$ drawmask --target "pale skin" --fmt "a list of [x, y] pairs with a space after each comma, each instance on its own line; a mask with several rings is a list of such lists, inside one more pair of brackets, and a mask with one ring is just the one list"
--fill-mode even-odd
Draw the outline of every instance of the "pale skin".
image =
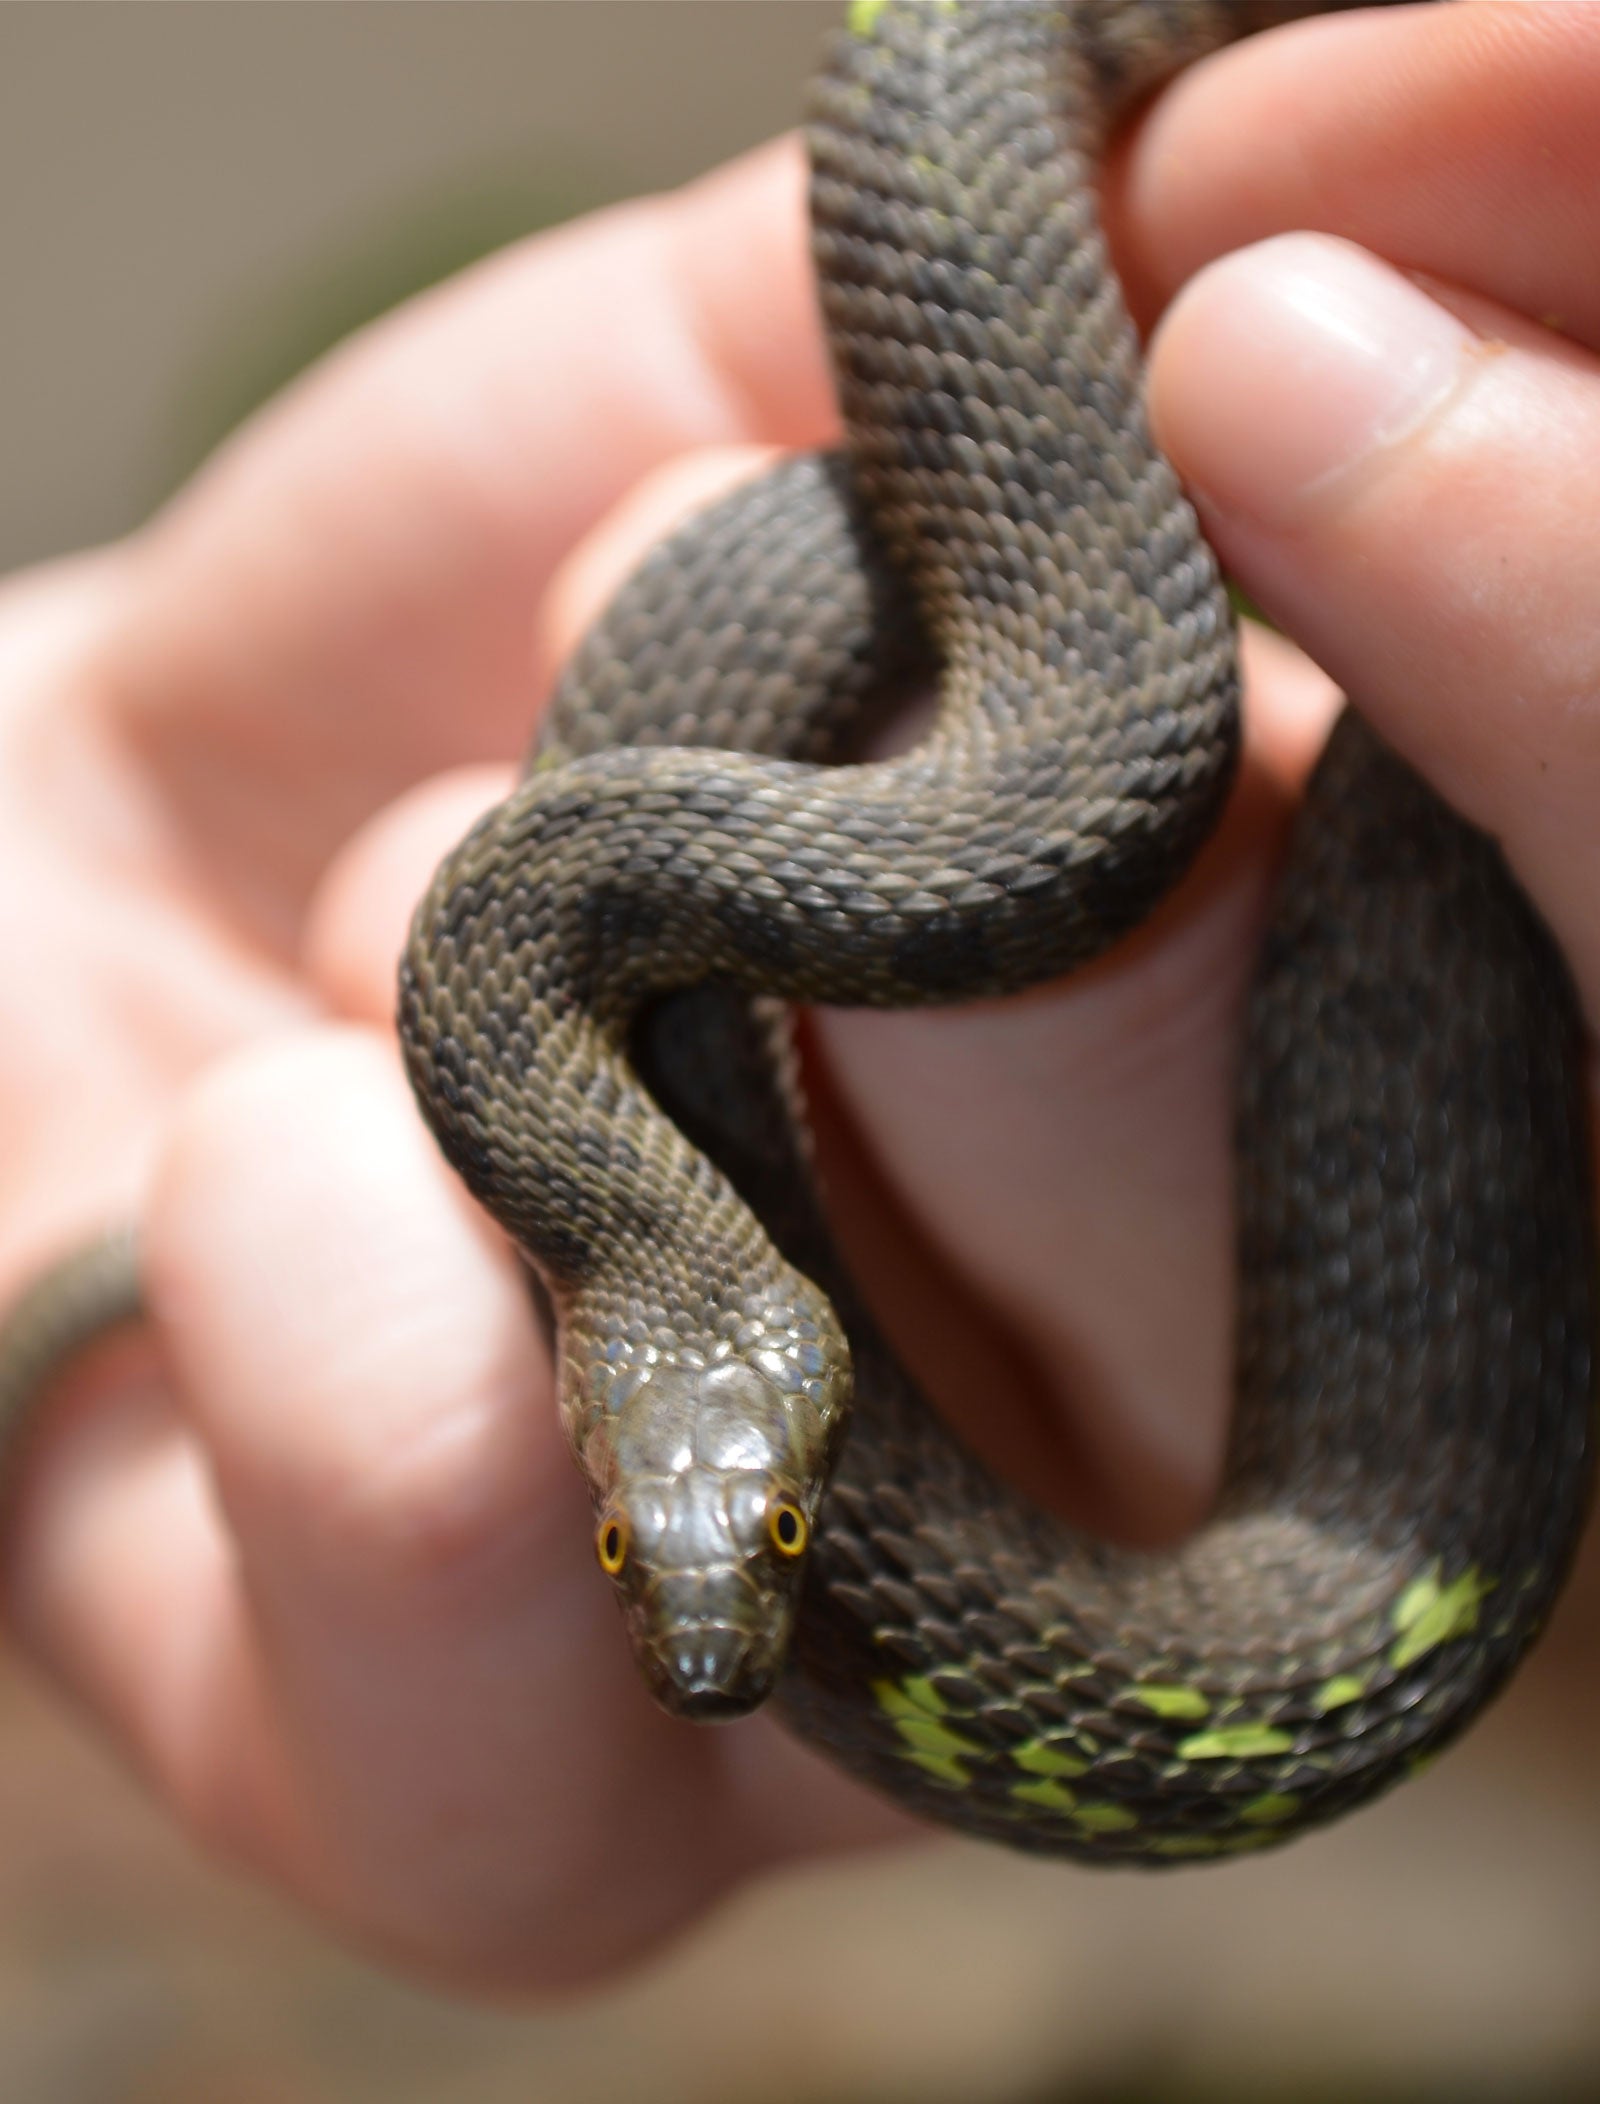
[[[432, 862], [506, 781], [564, 652], [645, 543], [692, 501], [778, 448], [829, 442], [834, 412], [810, 302], [797, 148], [785, 141], [676, 194], [528, 243], [369, 332], [252, 424], [158, 520], [121, 547], [14, 580], [0, 596], [1, 1285], [81, 1231], [137, 1205], [145, 1229], [157, 1352], [106, 1352], [74, 1380], [31, 1453], [5, 1544], [9, 1614], [23, 1646], [193, 1832], [371, 1948], [469, 1988], [542, 1992], [605, 1979], [766, 1864], [908, 1830], [761, 1720], [713, 1732], [659, 1717], [634, 1677], [514, 1263], [459, 1191], [418, 1123], [388, 1036], [395, 954]], [[1320, 21], [1225, 55], [1163, 97], [1118, 160], [1108, 197], [1120, 257], [1154, 339], [1152, 414], [1237, 577], [1468, 815], [1496, 832], [1600, 1012], [1600, 636], [1595, 590], [1600, 444], [1600, 10], [1527, 4]], [[818, 1018], [814, 1058], [827, 1157], [851, 1244], [898, 1327], [933, 1319], [940, 1402], [991, 1452], [1106, 1529], [1149, 1538], [1192, 1519], [1215, 1481], [1227, 1413], [1229, 1297], [1227, 1098], [1233, 1031], [1285, 815], [1331, 708], [1331, 686], [1282, 643], [1252, 651], [1248, 766], [1223, 835], [1150, 928], [1077, 983], [963, 1015]]]

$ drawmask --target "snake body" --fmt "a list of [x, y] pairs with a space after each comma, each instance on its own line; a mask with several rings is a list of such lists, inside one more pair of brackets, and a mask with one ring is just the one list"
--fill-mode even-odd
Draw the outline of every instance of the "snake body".
[[[546, 1279], [558, 1307], [563, 1405], [642, 1667], [663, 1701], [691, 1715], [731, 1714], [765, 1697], [850, 1768], [936, 1819], [1033, 1849], [1155, 1862], [1264, 1845], [1364, 1799], [1447, 1740], [1502, 1679], [1547, 1610], [1583, 1512], [1592, 1403], [1593, 1236], [1578, 1017], [1564, 969], [1491, 844], [1460, 821], [1351, 713], [1312, 785], [1250, 1007], [1238, 1119], [1241, 1296], [1236, 1420], [1224, 1495], [1213, 1521], [1173, 1553], [1120, 1553], [1071, 1532], [982, 1473], [926, 1406], [843, 1272], [811, 1180], [769, 1000], [900, 1005], [1000, 994], [1072, 969], [1138, 921], [1181, 872], [1219, 814], [1235, 756], [1236, 672], [1225, 592], [1187, 502], [1145, 432], [1136, 348], [1094, 219], [1092, 165], [1108, 122], [1161, 69], [1281, 9], [1165, 6], [858, 6], [821, 82], [811, 134], [814, 250], [849, 442], [840, 456], [796, 460], [688, 527], [644, 566], [578, 652], [524, 784], [447, 860], [418, 913], [402, 973], [401, 1028], [418, 1097], [452, 1161]], [[870, 707], [937, 663], [938, 723], [909, 755], [853, 761]]]
[[[1559, 956], [1497, 853], [1348, 711], [1310, 785], [1248, 1009], [1237, 1113], [1239, 1292], [1236, 1407], [1224, 1492], [1211, 1521], [1178, 1548], [1136, 1554], [1084, 1537], [991, 1478], [938, 1421], [849, 1280], [813, 1179], [782, 1003], [913, 1005], [1004, 994], [1073, 969], [1136, 924], [1185, 869], [1221, 813], [1236, 755], [1237, 676], [1226, 592], [1188, 504], [1145, 431], [1137, 350], [1094, 218], [1093, 167], [1108, 125], [1161, 76], [1220, 42], [1302, 8], [1203, 0], [921, 6], [858, 0], [819, 86], [812, 133], [814, 250], [848, 440], [840, 453], [794, 459], [694, 521], [645, 562], [577, 652], [522, 783], [445, 861], [417, 912], [400, 977], [401, 1042], [421, 1106], [447, 1154], [541, 1279], [555, 1315], [563, 1413], [641, 1668], [661, 1701], [688, 1716], [733, 1715], [772, 1695], [791, 1725], [864, 1779], [935, 1820], [1031, 1850], [1154, 1865], [1268, 1846], [1371, 1797], [1447, 1742], [1499, 1686], [1540, 1626], [1568, 1564], [1588, 1493], [1595, 1323], [1594, 1228], [1578, 1007]], [[938, 720], [913, 752], [862, 759], [875, 717], [936, 674]]]

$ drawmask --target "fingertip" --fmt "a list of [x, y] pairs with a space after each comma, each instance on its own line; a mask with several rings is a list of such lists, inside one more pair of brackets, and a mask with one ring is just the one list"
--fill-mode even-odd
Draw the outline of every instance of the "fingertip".
[[312, 986], [334, 1015], [386, 1029], [394, 1017], [398, 966], [414, 911], [438, 864], [484, 812], [510, 792], [511, 770], [497, 766], [461, 768], [431, 779], [397, 799], [359, 829], [330, 862], [309, 904], [302, 936], [302, 966]]
[[1497, 839], [1577, 971], [1592, 1013], [1600, 1013], [1600, 916], [1596, 916], [1593, 814], [1600, 770], [1591, 699], [1596, 687], [1588, 536], [1592, 455], [1600, 437], [1600, 363], [1590, 352], [1484, 300], [1440, 296], [1346, 242], [1291, 235], [1257, 245], [1205, 270], [1176, 301], [1152, 348], [1151, 423], [1193, 492], [1222, 559], [1258, 601], [1322, 662], [1373, 724], [1459, 812]]
[[1248, 764], [1260, 769], [1283, 796], [1297, 798], [1344, 702], [1336, 683], [1287, 637], [1255, 620], [1244, 620], [1239, 626], [1239, 649], [1245, 689], [1244, 737]]
[[206, 1447], [245, 1557], [276, 1586], [314, 1601], [319, 1584], [435, 1587], [486, 1557], [538, 1506], [538, 1493], [562, 1462], [548, 1364], [517, 1266], [453, 1179], [418, 1118], [393, 1045], [368, 1030], [329, 1027], [298, 1033], [232, 1060], [198, 1088], [178, 1116], [154, 1181], [146, 1228], [148, 1291], [188, 1410]]
[[1213, 258], [1284, 231], [1315, 228], [1456, 283], [1475, 284], [1501, 303], [1535, 315], [1560, 307], [1570, 332], [1592, 342], [1600, 330], [1592, 270], [1591, 154], [1596, 79], [1600, 77], [1600, 15], [1559, 1], [1549, 5], [1376, 8], [1321, 15], [1250, 37], [1183, 73], [1128, 133], [1107, 166], [1106, 217], [1134, 313], [1147, 323], [1189, 278]]
[[337, 846], [382, 804], [439, 768], [513, 751], [531, 731], [529, 608], [566, 552], [643, 473], [699, 445], [822, 442], [837, 423], [807, 255], [802, 154], [793, 139], [759, 151], [673, 194], [629, 202], [527, 239], [370, 325], [246, 427], [140, 537], [140, 590], [123, 601], [107, 651], [106, 703], [221, 906], [280, 946]]
[[534, 649], [541, 690], [553, 685], [561, 669], [622, 583], [657, 543], [681, 526], [691, 515], [760, 473], [778, 454], [771, 446], [740, 445], [701, 448], [677, 457], [642, 477], [576, 546], [557, 569], [540, 604]]
[[[694, 328], [728, 388], [744, 405], [743, 429], [790, 449], [831, 443], [839, 430], [836, 399], [816, 298], [810, 247], [807, 161], [801, 136], [790, 132], [700, 177], [678, 195], [685, 208], [675, 222], [675, 266], [692, 302]], [[761, 298], [752, 299], [752, 257], [760, 257]]]
[[1212, 263], [1185, 287], [1159, 327], [1151, 349], [1149, 392], [1152, 423], [1160, 442], [1206, 510], [1281, 532], [1306, 527], [1319, 507], [1341, 498], [1350, 477], [1413, 434], [1462, 382], [1478, 341], [1458, 320], [1399, 273], [1349, 243], [1320, 236], [1288, 234]]

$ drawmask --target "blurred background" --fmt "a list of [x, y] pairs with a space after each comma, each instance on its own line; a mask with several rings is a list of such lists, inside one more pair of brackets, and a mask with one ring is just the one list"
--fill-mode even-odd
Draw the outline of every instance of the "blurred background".
[[[1465, 1747], [1355, 1824], [1279, 1857], [1138, 1881], [1032, 1864], [949, 1842], [770, 1881], [703, 1926], [664, 1962], [595, 2000], [551, 2014], [485, 2014], [390, 1981], [331, 1947], [316, 1930], [202, 1863], [19, 1673], [0, 1668], [0, 2098], [23, 2104], [618, 2104], [1140, 2104], [1323, 2104], [1323, 2100], [1581, 2100], [1600, 2096], [1600, 1561], [1593, 1543], [1554, 1628], [1515, 1691]], [[347, 329], [488, 248], [600, 202], [684, 179], [791, 122], [831, 6], [800, 0], [589, 0], [543, 5], [14, 4], [0, 12], [0, 571], [130, 529], [255, 402]]]

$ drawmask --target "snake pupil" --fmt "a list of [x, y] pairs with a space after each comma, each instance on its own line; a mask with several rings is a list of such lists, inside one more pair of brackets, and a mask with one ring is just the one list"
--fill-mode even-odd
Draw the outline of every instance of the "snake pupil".
[[802, 1515], [794, 1505], [786, 1502], [777, 1505], [772, 1511], [769, 1524], [773, 1542], [784, 1554], [797, 1555], [804, 1546], [805, 1524]]

